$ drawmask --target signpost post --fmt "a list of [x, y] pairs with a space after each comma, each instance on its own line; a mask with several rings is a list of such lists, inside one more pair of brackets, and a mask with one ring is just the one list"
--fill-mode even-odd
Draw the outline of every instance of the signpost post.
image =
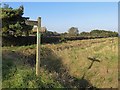
[[40, 41], [41, 37], [40, 33], [41, 27], [41, 17], [38, 17], [38, 23], [37, 36], [37, 42], [36, 55], [36, 75], [39, 76], [40, 72], [40, 43], [41, 39]]
[[26, 24], [34, 26], [35, 24], [37, 26], [37, 30], [33, 30], [33, 32], [37, 32], [37, 41], [36, 54], [36, 75], [39, 76], [40, 74], [40, 49], [41, 37], [41, 33], [44, 33], [45, 31], [45, 30], [41, 28], [41, 16], [40, 18], [39, 16], [37, 21], [29, 20], [26, 21]]

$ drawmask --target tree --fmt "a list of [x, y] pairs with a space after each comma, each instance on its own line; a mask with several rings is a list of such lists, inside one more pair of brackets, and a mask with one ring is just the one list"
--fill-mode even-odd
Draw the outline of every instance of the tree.
[[85, 36], [90, 36], [90, 33], [88, 32], [82, 32], [81, 31], [80, 36], [87, 37]]
[[104, 37], [117, 37], [118, 35], [118, 33], [116, 32], [103, 30], [93, 30], [90, 32], [91, 36]]
[[[20, 36], [24, 33], [22, 32], [26, 33], [30, 32], [28, 31], [32, 29], [32, 26], [28, 25], [26, 25], [25, 20], [29, 19], [30, 18], [22, 17], [22, 16], [24, 13], [23, 14], [24, 8], [25, 7], [21, 6], [17, 9], [14, 9], [8, 6], [10, 5], [6, 4], [3, 4], [5, 5], [1, 8], [2, 10], [2, 16], [1, 14], [2, 20], [2, 34], [6, 36], [11, 35], [16, 36]], [[12, 33], [13, 34], [10, 33], [11, 31]]]
[[78, 28], [74, 27], [71, 27], [68, 31], [69, 35], [72, 36], [76, 36], [80, 33], [79, 32]]
[[54, 36], [54, 32], [50, 31], [47, 31], [47, 28], [46, 31], [47, 32], [42, 33], [43, 38], [44, 37], [48, 37], [46, 36], [50, 37], [48, 36]]

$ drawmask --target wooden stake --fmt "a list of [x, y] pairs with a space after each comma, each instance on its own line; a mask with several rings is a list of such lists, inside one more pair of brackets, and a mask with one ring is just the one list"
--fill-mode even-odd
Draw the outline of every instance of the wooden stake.
[[38, 23], [37, 36], [37, 42], [36, 55], [36, 75], [39, 76], [40, 74], [40, 45], [41, 37], [40, 33], [41, 25], [41, 17], [38, 17]]

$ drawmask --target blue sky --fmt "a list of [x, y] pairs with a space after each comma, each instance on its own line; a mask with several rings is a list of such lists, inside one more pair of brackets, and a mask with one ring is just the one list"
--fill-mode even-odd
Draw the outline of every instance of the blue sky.
[[48, 27], [46, 28], [51, 31], [63, 32], [67, 32], [69, 28], [73, 26], [73, 27], [77, 27], [79, 30], [79, 32], [86, 31], [90, 31], [94, 29], [102, 29], [107, 30], [118, 31], [118, 3], [116, 2], [10, 2], [8, 3], [11, 7], [16, 8], [17, 8], [21, 5], [25, 6], [24, 7], [24, 16], [30, 17], [30, 19], [35, 20], [37, 20], [37, 17], [40, 16], [42, 17], [42, 26]]

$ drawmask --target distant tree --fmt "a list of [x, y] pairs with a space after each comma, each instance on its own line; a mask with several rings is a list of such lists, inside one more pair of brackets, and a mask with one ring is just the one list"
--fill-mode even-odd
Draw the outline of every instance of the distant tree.
[[58, 32], [54, 31], [53, 34], [55, 36], [60, 36], [60, 34]]
[[68, 30], [69, 36], [76, 36], [80, 33], [79, 32], [78, 28], [74, 27], [72, 27]]
[[64, 35], [62, 36], [67, 36], [68, 34], [69, 33], [65, 32], [60, 34]]
[[30, 18], [22, 17], [24, 9], [23, 5], [22, 7], [21, 5], [18, 9], [14, 9], [8, 6], [10, 5], [7, 4], [3, 4], [5, 5], [1, 8], [0, 9], [2, 9], [2, 16], [1, 14], [2, 20], [2, 34], [6, 36], [10, 35], [17, 36], [21, 36], [24, 31], [26, 34], [27, 35], [30, 29], [31, 31], [32, 27], [33, 26], [27, 25], [26, 26], [25, 20], [29, 19]]
[[64, 32], [63, 35], [66, 36], [69, 34], [66, 32]]
[[52, 33], [55, 35], [59, 34], [55, 31]]
[[53, 36], [55, 34], [51, 31], [47, 31], [41, 34], [43, 35], [41, 36], [45, 37], [49, 36]]
[[59, 42], [67, 42], [67, 38], [66, 40], [65, 36], [61, 35], [60, 38]]
[[93, 30], [90, 32], [91, 36], [104, 37], [117, 37], [118, 35], [118, 33], [116, 32], [103, 30]]
[[90, 36], [90, 33], [88, 32], [81, 32], [79, 36]]
[[60, 33], [60, 36], [65, 36], [63, 37], [68, 36], [68, 33], [67, 32], [63, 32], [65, 33]]

